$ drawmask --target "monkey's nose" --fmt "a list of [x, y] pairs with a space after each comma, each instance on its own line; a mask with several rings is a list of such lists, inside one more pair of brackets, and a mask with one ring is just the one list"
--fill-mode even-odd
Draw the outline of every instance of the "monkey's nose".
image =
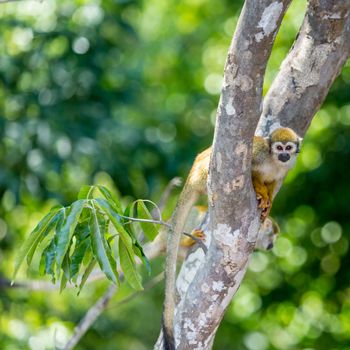
[[287, 153], [282, 153], [278, 155], [278, 159], [283, 162], [287, 162], [290, 158], [290, 155]]
[[271, 241], [266, 248], [267, 250], [271, 250], [273, 247], [274, 245]]

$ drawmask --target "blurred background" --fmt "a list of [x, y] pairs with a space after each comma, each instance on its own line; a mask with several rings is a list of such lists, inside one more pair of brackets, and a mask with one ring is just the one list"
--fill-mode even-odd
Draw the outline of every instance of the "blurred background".
[[[196, 154], [211, 143], [225, 58], [243, 1], [177, 0], [45, 0], [4, 4], [0, 5], [0, 198], [0, 281], [12, 278], [15, 253], [34, 226], [54, 203], [68, 204], [75, 200], [80, 187], [85, 184], [104, 184], [127, 198], [147, 198], [157, 201], [167, 183], [175, 176], [185, 177]], [[228, 310], [217, 334], [214, 349], [257, 350], [279, 349], [350, 350], [350, 286], [349, 257], [350, 221], [349, 210], [350, 190], [348, 173], [350, 168], [350, 61], [335, 82], [324, 105], [315, 118], [306, 137], [296, 168], [290, 173], [274, 205], [273, 215], [281, 225], [282, 232], [272, 252], [255, 252], [245, 281]], [[79, 298], [76, 290], [38, 292], [24, 289], [9, 289], [0, 283], [0, 350], [28, 349], [43, 350], [66, 343], [76, 323], [109, 285], [105, 280], [86, 285]], [[160, 325], [163, 288], [162, 283], [124, 304], [117, 303], [133, 291], [124, 284], [107, 309], [75, 349], [151, 349], [157, 337]], [[306, 1], [294, 0], [277, 38], [265, 79], [265, 93], [278, 70], [279, 65], [291, 46], [303, 17]], [[27, 271], [23, 268], [17, 280], [40, 279], [37, 264]], [[152, 262], [152, 276], [145, 275], [144, 282], [162, 270], [163, 259]], [[176, 191], [170, 205], [176, 200]]]

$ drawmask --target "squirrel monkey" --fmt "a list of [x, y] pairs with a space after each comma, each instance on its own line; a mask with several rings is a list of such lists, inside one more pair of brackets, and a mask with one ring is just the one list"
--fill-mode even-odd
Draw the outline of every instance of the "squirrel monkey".
[[[261, 222], [263, 223], [268, 216], [271, 208], [272, 201], [289, 169], [293, 167], [300, 148], [301, 139], [291, 128], [279, 128], [274, 131], [266, 138], [255, 136], [253, 140], [252, 165], [252, 181], [256, 194], [258, 203], [258, 207], [262, 209], [261, 214]], [[173, 325], [174, 321], [175, 299], [176, 265], [177, 257], [181, 236], [188, 214], [200, 195], [206, 193], [211, 148], [208, 148], [197, 156], [194, 162], [183, 189], [179, 197], [176, 208], [170, 221], [172, 229], [167, 238], [167, 251], [165, 273], [165, 295], [163, 317], [163, 329], [164, 349], [169, 350], [175, 350], [174, 334]], [[161, 231], [161, 235], [167, 234]]]

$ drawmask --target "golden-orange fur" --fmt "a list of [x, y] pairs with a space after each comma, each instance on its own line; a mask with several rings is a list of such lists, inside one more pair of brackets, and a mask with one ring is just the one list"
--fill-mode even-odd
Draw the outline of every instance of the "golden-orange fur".
[[270, 137], [271, 143], [279, 141], [282, 142], [299, 142], [300, 138], [299, 137], [292, 129], [288, 128], [278, 128], [271, 133]]

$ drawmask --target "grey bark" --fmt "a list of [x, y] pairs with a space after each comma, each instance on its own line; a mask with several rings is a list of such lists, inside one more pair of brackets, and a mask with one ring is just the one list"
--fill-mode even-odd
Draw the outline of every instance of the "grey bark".
[[350, 54], [350, 21], [349, 14], [350, 0], [310, 0], [304, 20], [298, 36], [290, 52], [282, 64], [281, 69], [269, 90], [264, 100], [263, 111], [258, 130], [260, 134], [268, 135], [269, 131], [281, 125], [290, 127], [300, 135], [304, 135], [313, 117], [322, 104], [331, 86]]
[[[224, 84], [218, 110], [211, 163], [208, 196], [210, 219], [206, 229], [208, 252], [205, 256], [201, 249], [193, 251], [182, 266], [177, 283], [180, 299], [175, 318], [175, 336], [178, 349], [211, 349], [216, 331], [227, 307], [243, 279], [258, 230], [258, 224], [255, 195], [251, 186], [250, 169], [252, 137], [259, 118], [263, 77], [273, 41], [281, 19], [289, 2], [269, 1], [246, 1], [229, 52], [225, 68]], [[305, 133], [314, 115], [320, 107], [326, 96], [330, 87], [350, 53], [350, 37], [349, 0], [310, 0], [304, 21], [294, 45], [283, 63], [279, 72], [264, 101], [262, 115], [257, 129], [258, 133], [267, 135], [272, 130], [280, 125], [291, 127], [301, 135]], [[264, 14], [270, 19], [266, 23], [274, 22], [274, 26], [262, 28]], [[161, 335], [155, 348], [161, 348]], [[281, 12], [276, 10], [282, 5]]]
[[[177, 349], [205, 349], [210, 348], [217, 328], [230, 301], [239, 286], [246, 269], [249, 257], [254, 247], [259, 227], [255, 194], [251, 184], [251, 172], [250, 168], [251, 158], [252, 140], [261, 112], [263, 80], [267, 63], [277, 31], [290, 1], [259, 0], [261, 1], [246, 0], [229, 51], [225, 67], [224, 81], [218, 109], [209, 178], [208, 199], [210, 206], [210, 229], [213, 233], [210, 246], [204, 262], [187, 290], [186, 297], [182, 299], [175, 317], [175, 341]], [[161, 348], [161, 338], [155, 347]]]

